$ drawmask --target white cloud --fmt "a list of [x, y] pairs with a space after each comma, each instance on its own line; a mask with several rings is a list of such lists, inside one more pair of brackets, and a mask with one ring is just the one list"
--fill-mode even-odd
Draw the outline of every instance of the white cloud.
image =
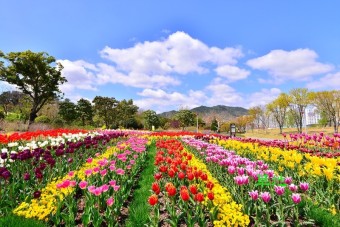
[[235, 66], [227, 65], [223, 65], [225, 66], [220, 66], [215, 69], [215, 70], [219, 76], [226, 78], [230, 81], [232, 82], [233, 81], [239, 80], [247, 78], [250, 73], [249, 71], [242, 69], [239, 68]]
[[333, 65], [317, 62], [316, 60], [318, 57], [317, 53], [312, 50], [308, 49], [299, 49], [291, 51], [277, 50], [273, 50], [267, 54], [261, 57], [253, 59], [247, 61], [247, 64], [254, 69], [265, 70], [269, 71], [269, 74], [273, 76], [277, 81], [282, 82], [288, 80], [306, 80], [311, 77], [311, 76], [329, 72], [333, 69]]
[[323, 77], [318, 80], [311, 82], [310, 81], [307, 85], [307, 88], [312, 89], [328, 89], [326, 90], [333, 89], [339, 89], [340, 87], [340, 72], [336, 72], [338, 73], [330, 74], [329, 74]]
[[215, 47], [209, 47], [202, 42], [189, 36], [189, 35], [183, 32], [174, 32], [166, 40], [138, 43], [133, 47], [125, 49], [115, 49], [108, 47], [106, 47], [100, 52], [102, 57], [107, 59], [115, 63], [117, 70], [129, 73], [132, 72], [146, 74], [150, 75], [155, 74], [161, 74], [176, 73], [180, 74], [195, 73], [206, 73], [209, 69], [202, 66], [202, 64], [209, 63], [218, 65], [229, 64], [237, 64], [237, 59], [243, 56], [242, 51], [238, 48], [226, 48], [222, 49]]
[[260, 105], [265, 105], [277, 98], [280, 93], [282, 93], [280, 89], [276, 88], [272, 88], [270, 89], [262, 89], [261, 91], [250, 94], [248, 98], [247, 99], [246, 107], [252, 107]]
[[207, 98], [203, 91], [197, 91], [189, 90], [188, 94], [184, 94], [177, 92], [171, 92], [167, 93], [167, 92], [161, 89], [144, 89], [143, 91], [137, 94], [145, 98], [135, 100], [134, 103], [142, 109], [151, 109], [157, 107], [159, 112], [169, 110], [169, 108], [177, 110], [182, 107], [190, 108], [190, 109], [198, 106], [202, 104]]
[[142, 88], [155, 88], [153, 87], [160, 88], [165, 87], [169, 85], [179, 85], [180, 81], [173, 77], [164, 75], [148, 75], [144, 73], [135, 72], [131, 72], [128, 74], [124, 74], [116, 70], [116, 68], [110, 65], [102, 63], [98, 63], [98, 67], [100, 71], [97, 76], [98, 76], [98, 83], [101, 84], [113, 83], [114, 84], [121, 84], [127, 86]]
[[219, 80], [215, 80], [212, 84], [208, 85], [205, 89], [207, 90], [209, 94], [211, 94], [209, 98], [206, 102], [208, 106], [222, 105], [233, 106], [241, 106], [241, 103], [243, 103], [243, 99], [241, 95], [233, 88], [226, 84], [221, 83], [217, 83], [218, 81]]
[[60, 86], [61, 90], [65, 93], [69, 93], [76, 89], [88, 90], [97, 91], [96, 84], [97, 79], [95, 74], [98, 70], [96, 66], [82, 60], [74, 61], [73, 62], [68, 60], [57, 60], [65, 67], [62, 71], [62, 75], [67, 79], [67, 82]]

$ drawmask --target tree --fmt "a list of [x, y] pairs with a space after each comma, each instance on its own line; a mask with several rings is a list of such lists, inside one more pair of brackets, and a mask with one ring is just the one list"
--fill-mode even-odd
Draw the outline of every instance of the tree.
[[116, 108], [117, 116], [119, 120], [119, 125], [125, 127], [123, 128], [127, 128], [128, 126], [128, 122], [133, 121], [130, 119], [134, 119], [135, 114], [138, 112], [138, 106], [134, 105], [132, 99], [128, 100], [124, 100], [126, 99], [123, 100], [119, 102]]
[[93, 100], [94, 106], [95, 112], [96, 110], [97, 117], [103, 121], [106, 127], [106, 128], [110, 128], [116, 121], [116, 111], [115, 109], [118, 103], [116, 99], [112, 97], [113, 98], [98, 96], [96, 96]]
[[261, 118], [262, 112], [262, 108], [261, 110], [260, 106], [254, 106], [256, 107], [251, 107], [248, 111], [249, 114], [252, 118], [254, 123], [258, 130], [260, 128]]
[[148, 110], [143, 113], [144, 122], [144, 126], [149, 130], [151, 130], [153, 125], [156, 129], [160, 126], [160, 120], [158, 116], [155, 111], [151, 110]]
[[9, 111], [11, 111], [12, 110], [14, 106], [18, 105], [20, 97], [23, 95], [21, 92], [17, 91], [5, 91], [7, 92], [3, 92], [0, 96], [0, 104], [2, 107], [5, 115], [7, 115]]
[[159, 123], [160, 121], [159, 127], [160, 127], [165, 130], [167, 130], [169, 127], [170, 126], [169, 121], [171, 119], [169, 119], [165, 117], [159, 116]]
[[180, 128], [181, 126], [183, 131], [186, 128], [184, 127], [193, 126], [195, 123], [196, 114], [189, 110], [184, 109], [179, 111], [175, 114], [175, 119], [179, 121], [180, 124]]
[[290, 103], [289, 107], [291, 115], [294, 120], [296, 126], [299, 133], [302, 133], [303, 119], [306, 107], [311, 103], [311, 93], [305, 88], [296, 88], [298, 89], [294, 89], [290, 90], [289, 95], [289, 99]]
[[253, 120], [251, 116], [247, 115], [242, 115], [244, 116], [240, 116], [235, 119], [236, 126], [239, 130], [241, 132], [245, 132], [246, 130], [247, 125], [251, 123], [252, 123]]
[[77, 103], [76, 110], [81, 120], [82, 126], [85, 126], [86, 123], [90, 124], [92, 122], [93, 116], [93, 109], [90, 101], [89, 101], [85, 99], [81, 98]]
[[63, 120], [68, 124], [70, 124], [74, 121], [79, 117], [76, 107], [76, 105], [68, 99], [65, 99], [65, 101], [60, 103], [59, 108], [59, 113], [58, 113]]
[[56, 59], [44, 52], [35, 53], [29, 50], [22, 52], [11, 52], [7, 54], [0, 52], [0, 57], [8, 62], [5, 66], [3, 62], [0, 65], [0, 79], [16, 86], [25, 94], [29, 96], [32, 101], [31, 109], [29, 115], [29, 125], [32, 124], [37, 116], [38, 111], [42, 108], [47, 101], [56, 97], [60, 94], [59, 86], [68, 80], [60, 74], [63, 67], [60, 63], [56, 63]]
[[282, 134], [282, 130], [285, 123], [286, 118], [287, 110], [289, 106], [289, 98], [287, 94], [283, 93], [281, 93], [276, 99], [266, 105], [267, 110], [272, 114], [276, 122], [278, 123], [280, 131], [280, 134]]
[[320, 112], [321, 111], [324, 115], [326, 115], [329, 120], [333, 123], [334, 131], [336, 134], [338, 131], [338, 124], [340, 108], [340, 104], [339, 93], [340, 91], [338, 91], [332, 90], [334, 91], [327, 91], [313, 92], [311, 96], [313, 101], [313, 105], [314, 103]]
[[210, 127], [212, 131], [217, 132], [218, 130], [218, 122], [216, 118], [215, 117], [212, 121], [211, 126], [212, 127]]

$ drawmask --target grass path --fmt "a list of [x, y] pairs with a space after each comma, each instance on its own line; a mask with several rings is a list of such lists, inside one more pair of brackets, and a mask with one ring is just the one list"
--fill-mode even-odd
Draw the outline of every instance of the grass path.
[[136, 188], [138, 188], [134, 192], [132, 201], [129, 208], [129, 214], [125, 224], [125, 226], [130, 227], [141, 227], [148, 223], [149, 219], [150, 212], [150, 208], [148, 204], [148, 198], [151, 194], [150, 189], [151, 189], [151, 185], [154, 180], [153, 176], [154, 170], [154, 161], [156, 150], [155, 144], [152, 144], [149, 149], [146, 161], [145, 169], [140, 173], [141, 175], [140, 179]]

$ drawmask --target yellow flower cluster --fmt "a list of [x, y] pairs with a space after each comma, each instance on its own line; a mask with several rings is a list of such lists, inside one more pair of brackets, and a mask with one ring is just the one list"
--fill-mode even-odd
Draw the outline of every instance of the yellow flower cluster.
[[56, 213], [58, 201], [62, 201], [65, 197], [71, 194], [75, 189], [70, 187], [61, 189], [57, 189], [57, 184], [61, 183], [68, 179], [70, 180], [76, 177], [81, 180], [85, 180], [86, 176], [84, 172], [87, 169], [92, 168], [98, 165], [98, 161], [104, 158], [108, 158], [114, 154], [118, 149], [115, 147], [111, 147], [106, 150], [103, 154], [93, 159], [92, 163], [85, 163], [79, 170], [75, 171], [73, 176], [67, 175], [60, 179], [56, 179], [48, 184], [45, 188], [41, 190], [41, 196], [37, 199], [31, 199], [30, 203], [22, 202], [18, 207], [13, 210], [13, 213], [19, 216], [23, 216], [26, 218], [35, 218], [47, 221], [47, 217], [52, 213]]
[[[192, 158], [188, 164], [193, 167], [196, 167], [204, 172], [208, 175], [208, 179], [213, 182], [214, 186], [212, 189], [214, 196], [213, 204], [218, 207], [218, 215], [217, 218], [219, 219], [214, 221], [214, 226], [248, 226], [250, 221], [249, 216], [242, 212], [242, 205], [236, 203], [232, 198], [230, 193], [224, 187], [219, 184], [218, 180], [213, 177], [207, 168], [205, 164], [198, 159], [192, 154]], [[186, 152], [191, 154], [187, 149]], [[207, 197], [205, 202], [207, 202]]]

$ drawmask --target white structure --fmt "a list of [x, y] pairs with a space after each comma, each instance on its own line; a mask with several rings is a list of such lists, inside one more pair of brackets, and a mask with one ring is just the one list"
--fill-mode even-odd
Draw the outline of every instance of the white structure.
[[307, 106], [305, 110], [303, 122], [304, 124], [307, 123], [307, 125], [316, 124], [317, 124], [321, 117], [320, 114], [315, 106]]

